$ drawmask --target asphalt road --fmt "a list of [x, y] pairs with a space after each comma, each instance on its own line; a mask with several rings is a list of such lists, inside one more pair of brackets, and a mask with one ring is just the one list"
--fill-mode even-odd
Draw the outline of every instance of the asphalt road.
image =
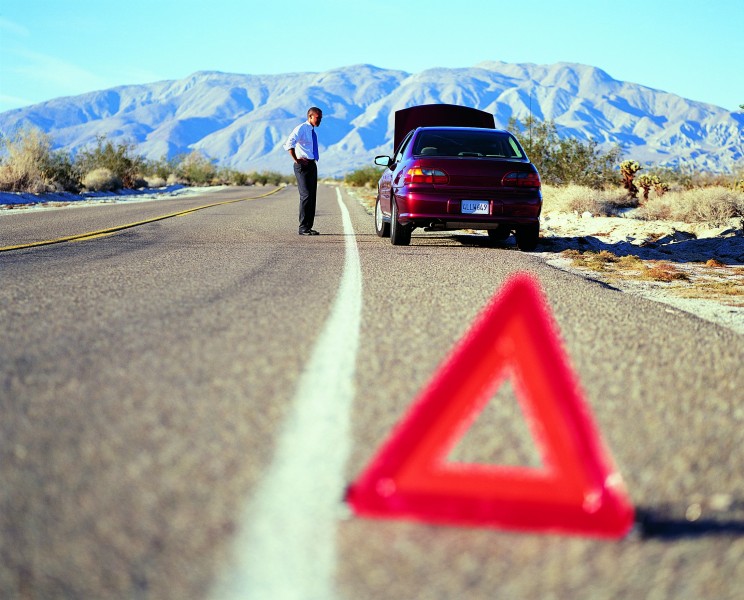
[[[297, 191], [293, 186], [265, 198], [221, 205], [92, 239], [0, 253], [0, 598], [272, 598], [339, 600], [391, 598], [740, 598], [744, 584], [744, 337], [691, 316], [555, 269], [508, 244], [493, 249], [466, 235], [415, 233], [410, 247], [394, 247], [375, 236], [372, 218], [347, 194], [322, 186], [315, 226], [321, 236], [297, 236]], [[630, 537], [617, 541], [363, 519], [352, 516], [341, 501], [345, 485], [353, 481], [458, 340], [510, 274], [527, 270], [539, 279], [584, 393], [639, 514], [639, 523]], [[258, 196], [254, 188], [224, 190], [201, 197], [0, 215], [0, 247], [97, 230], [224, 200]], [[509, 390], [490, 405], [457, 449], [459, 460], [504, 464], [534, 462], [535, 449]]]

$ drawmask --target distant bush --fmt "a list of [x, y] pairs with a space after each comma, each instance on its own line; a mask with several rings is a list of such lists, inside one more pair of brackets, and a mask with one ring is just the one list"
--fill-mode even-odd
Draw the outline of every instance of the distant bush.
[[158, 188], [166, 186], [166, 179], [163, 178], [156, 175], [151, 176], [146, 176], [145, 179], [148, 188]]
[[294, 177], [271, 171], [264, 171], [257, 173], [253, 172], [248, 174], [248, 177], [255, 183], [261, 185], [266, 185], [268, 184], [277, 186], [283, 183], [290, 183], [294, 181]]
[[81, 174], [76, 162], [73, 160], [68, 152], [63, 150], [59, 150], [52, 153], [50, 162], [47, 166], [47, 175], [55, 191], [65, 191], [75, 193], [79, 192], [82, 186], [81, 179]]
[[176, 173], [181, 180], [193, 185], [208, 185], [214, 180], [217, 174], [217, 168], [212, 160], [198, 150], [194, 150], [189, 154], [181, 158], [176, 169]]
[[616, 146], [605, 152], [600, 150], [598, 142], [593, 141], [583, 142], [574, 138], [560, 138], [555, 123], [551, 120], [542, 122], [528, 117], [523, 125], [517, 118], [510, 119], [507, 128], [514, 133], [526, 151], [531, 161], [537, 168], [544, 183], [555, 185], [575, 184], [600, 189], [613, 182], [615, 168], [621, 155], [621, 149]]
[[3, 158], [0, 163], [0, 190], [6, 191], [40, 193], [65, 189], [75, 186], [77, 178], [68, 155], [52, 151], [52, 142], [49, 136], [37, 129], [24, 129], [17, 132], [13, 137], [2, 137]]
[[580, 214], [588, 212], [595, 216], [612, 216], [618, 214], [620, 209], [636, 207], [639, 203], [634, 199], [629, 199], [627, 194], [621, 187], [615, 187], [604, 190], [599, 190], [584, 186], [572, 184], [563, 186], [542, 185], [544, 203], [543, 212], [574, 212]]
[[108, 168], [102, 167], [93, 170], [85, 175], [83, 179], [83, 184], [86, 189], [90, 191], [113, 191], [121, 189], [123, 185], [120, 178]]
[[171, 173], [166, 180], [166, 185], [184, 185], [188, 183], [187, 181], [183, 179], [176, 173]]
[[146, 163], [145, 159], [134, 152], [134, 145], [123, 142], [114, 143], [103, 135], [96, 137], [96, 146], [92, 148], [85, 148], [80, 151], [75, 158], [75, 162], [82, 173], [89, 173], [98, 169], [108, 169], [121, 181], [123, 186], [129, 188], [135, 188], [143, 173]]
[[143, 163], [141, 168], [141, 172], [145, 177], [146, 179], [155, 178], [166, 181], [171, 174], [175, 173], [178, 167], [179, 157], [169, 159], [164, 156], [156, 160], [149, 160], [143, 159]]
[[[744, 218], [744, 192], [718, 186], [688, 190], [671, 191], [661, 194], [657, 192], [635, 212], [635, 217], [648, 220], [673, 220], [691, 223], [700, 222], [722, 225], [732, 218]], [[544, 185], [542, 189], [544, 203], [543, 212], [574, 212], [580, 214], [588, 212], [595, 216], [610, 216], [617, 215], [621, 209], [638, 207], [638, 199], [630, 199], [625, 189], [616, 187], [605, 190], [598, 190], [578, 185], [558, 186]]]
[[214, 180], [218, 182], [222, 185], [229, 185], [244, 186], [253, 185], [254, 182], [250, 174], [238, 170], [233, 168], [225, 167], [219, 167]]
[[76, 157], [76, 163], [81, 172], [88, 173], [101, 168], [107, 169], [119, 179], [124, 187], [135, 188], [140, 180], [146, 164], [145, 158], [134, 153], [134, 145], [127, 143], [115, 143], [109, 140], [104, 136], [97, 136], [95, 147], [81, 150]]
[[690, 222], [704, 222], [720, 226], [725, 224], [731, 218], [744, 218], [744, 192], [718, 186], [680, 191], [671, 191], [661, 196], [650, 198], [639, 211], [639, 217], [650, 220], [663, 219]]
[[346, 174], [344, 177], [344, 182], [349, 185], [356, 187], [376, 187], [378, 181], [384, 170], [383, 168], [372, 166], [363, 167]]
[[239, 171], [235, 170], [231, 170], [229, 173], [228, 181], [231, 185], [242, 186], [252, 185], [253, 183], [252, 179], [250, 178], [249, 174]]

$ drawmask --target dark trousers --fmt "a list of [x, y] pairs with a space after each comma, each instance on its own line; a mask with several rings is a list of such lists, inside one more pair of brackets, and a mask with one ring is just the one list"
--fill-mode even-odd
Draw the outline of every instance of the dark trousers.
[[299, 231], [310, 230], [313, 226], [316, 208], [317, 180], [317, 166], [315, 161], [307, 161], [294, 164], [294, 172], [296, 177], [300, 197], [299, 214]]

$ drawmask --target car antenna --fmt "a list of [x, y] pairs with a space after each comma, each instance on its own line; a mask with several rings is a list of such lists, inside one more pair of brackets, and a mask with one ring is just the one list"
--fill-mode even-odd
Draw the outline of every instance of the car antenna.
[[532, 89], [530, 89], [529, 94], [529, 149], [530, 157], [532, 154], [532, 126], [533, 122], [532, 109]]

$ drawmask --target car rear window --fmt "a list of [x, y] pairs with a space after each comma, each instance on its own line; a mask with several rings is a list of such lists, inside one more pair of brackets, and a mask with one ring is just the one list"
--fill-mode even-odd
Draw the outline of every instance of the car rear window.
[[499, 131], [474, 131], [437, 130], [433, 131], [421, 131], [417, 137], [412, 153], [419, 156], [478, 157], [524, 159], [525, 157], [515, 138], [507, 132]]

